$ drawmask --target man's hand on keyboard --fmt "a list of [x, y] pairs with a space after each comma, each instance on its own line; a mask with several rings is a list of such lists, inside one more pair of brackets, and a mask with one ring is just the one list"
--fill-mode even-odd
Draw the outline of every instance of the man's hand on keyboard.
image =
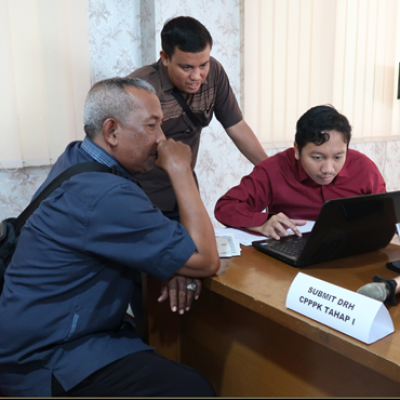
[[303, 226], [308, 222], [305, 220], [292, 220], [282, 213], [279, 213], [269, 218], [262, 226], [258, 227], [247, 227], [246, 229], [252, 230], [260, 233], [267, 237], [271, 237], [277, 240], [279, 240], [281, 236], [282, 238], [291, 234], [288, 229], [292, 230], [297, 236], [301, 237], [302, 233], [298, 230], [297, 226]]

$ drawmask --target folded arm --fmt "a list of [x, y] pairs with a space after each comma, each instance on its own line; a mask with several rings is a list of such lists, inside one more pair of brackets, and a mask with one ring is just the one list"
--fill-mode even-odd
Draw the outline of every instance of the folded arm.
[[218, 200], [215, 207], [215, 216], [217, 220], [225, 225], [237, 228], [241, 228], [251, 226], [255, 227], [263, 225], [267, 220], [269, 213], [262, 212], [268, 207], [271, 198], [270, 181], [266, 168], [261, 163], [255, 167], [252, 173], [242, 178], [239, 185], [230, 189], [227, 193]]

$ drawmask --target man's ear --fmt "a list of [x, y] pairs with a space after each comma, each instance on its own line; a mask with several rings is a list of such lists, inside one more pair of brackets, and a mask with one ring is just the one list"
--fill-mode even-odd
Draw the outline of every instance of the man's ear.
[[103, 132], [102, 130], [104, 140], [110, 147], [114, 147], [118, 145], [117, 133], [119, 126], [118, 121], [113, 118], [109, 118], [104, 121], [103, 126]]
[[300, 160], [300, 152], [298, 146], [296, 142], [294, 142], [294, 155], [296, 160]]
[[160, 54], [161, 60], [164, 66], [167, 67], [168, 67], [170, 59], [169, 58], [167, 54], [168, 53], [166, 53], [162, 50], [161, 49]]

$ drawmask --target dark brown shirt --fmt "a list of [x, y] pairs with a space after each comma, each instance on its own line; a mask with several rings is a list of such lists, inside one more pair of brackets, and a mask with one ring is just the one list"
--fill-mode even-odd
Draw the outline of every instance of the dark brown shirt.
[[[243, 117], [225, 71], [220, 63], [211, 56], [210, 61], [210, 69], [205, 81], [200, 87], [199, 91], [193, 94], [181, 93], [192, 111], [198, 119], [203, 127], [208, 126], [214, 114], [225, 129], [230, 127], [241, 121]], [[175, 87], [169, 78], [167, 69], [159, 59], [157, 68], [150, 66], [145, 66], [134, 71], [127, 77], [134, 78], [140, 78], [150, 83], [155, 89], [160, 101], [163, 114], [162, 129], [166, 137], [181, 141], [191, 147], [192, 153], [192, 170], [196, 164], [199, 146], [201, 129], [199, 131], [170, 92]], [[175, 195], [169, 179], [166, 173], [155, 167], [153, 170], [136, 176], [143, 189], [155, 205], [159, 207], [161, 211], [172, 211], [176, 203]]]

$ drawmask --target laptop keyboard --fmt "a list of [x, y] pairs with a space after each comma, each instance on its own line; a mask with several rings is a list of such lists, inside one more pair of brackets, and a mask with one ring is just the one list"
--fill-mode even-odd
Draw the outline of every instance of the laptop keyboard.
[[294, 237], [284, 241], [280, 241], [276, 243], [276, 249], [280, 252], [289, 256], [295, 257], [301, 254], [306, 242], [307, 241], [303, 239], [298, 237]]

